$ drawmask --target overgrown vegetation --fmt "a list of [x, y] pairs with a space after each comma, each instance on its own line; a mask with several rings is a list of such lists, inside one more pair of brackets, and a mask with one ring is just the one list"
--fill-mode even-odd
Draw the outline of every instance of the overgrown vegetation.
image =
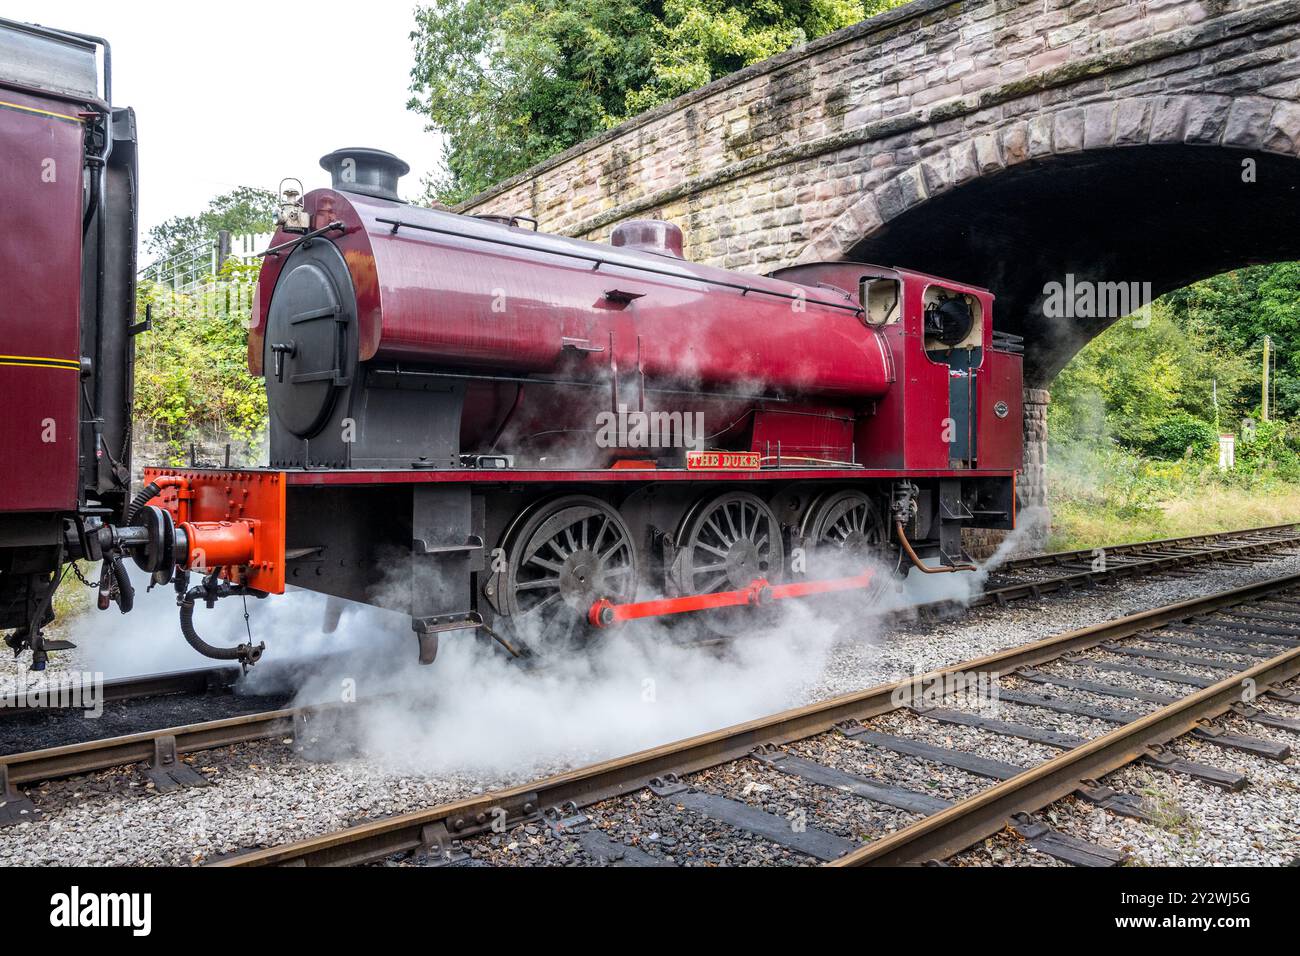
[[169, 464], [183, 464], [189, 444], [218, 436], [221, 440], [256, 445], [266, 428], [268, 406], [263, 383], [247, 371], [247, 327], [259, 265], [244, 265], [232, 259], [218, 275], [190, 294], [177, 293], [164, 285], [142, 281], [137, 293], [137, 315], [151, 309], [154, 330], [137, 339], [135, 405], [137, 437], [164, 443]]
[[[257, 446], [265, 430], [268, 409], [263, 383], [247, 372], [247, 330], [259, 266], [232, 259], [226, 262], [217, 276], [195, 276], [200, 280], [179, 292], [164, 282], [141, 280], [137, 289], [137, 316], [152, 315], [153, 331], [136, 339], [135, 400], [135, 440], [159, 444], [167, 464], [183, 464], [190, 444], [201, 445], [208, 441]], [[148, 250], [158, 256], [170, 256], [215, 242], [221, 230], [235, 234], [264, 233], [272, 231], [278, 207], [272, 192], [243, 186], [211, 199], [204, 212], [173, 217], [149, 231]]]
[[417, 8], [410, 108], [427, 118], [431, 129], [446, 133], [445, 172], [426, 182], [429, 199], [453, 205], [639, 113], [739, 69], [890, 8], [905, 0], [435, 0]]
[[[1300, 369], [1295, 348], [1300, 345], [1300, 263], [1284, 263], [1238, 270], [1189, 286], [1154, 303], [1149, 323], [1121, 320], [1086, 346], [1054, 382], [1049, 410], [1049, 462], [1053, 520], [1052, 547], [1078, 548], [1300, 519]], [[1278, 354], [1270, 398], [1272, 420], [1262, 421], [1262, 342], [1269, 335]], [[1219, 470], [1218, 435], [1235, 434], [1236, 460], [1232, 471]]]
[[210, 201], [208, 209], [196, 215], [175, 216], [150, 229], [146, 250], [158, 258], [165, 258], [187, 252], [206, 243], [214, 243], [222, 230], [234, 235], [266, 233], [272, 229], [277, 213], [277, 199], [271, 191], [250, 187], [239, 187]]

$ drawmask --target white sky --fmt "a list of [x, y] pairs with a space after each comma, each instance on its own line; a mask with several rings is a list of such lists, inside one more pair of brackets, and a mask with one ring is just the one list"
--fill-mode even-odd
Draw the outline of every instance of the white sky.
[[286, 175], [300, 178], [308, 190], [328, 184], [329, 176], [318, 166], [319, 157], [339, 147], [364, 146], [390, 150], [408, 162], [413, 171], [400, 183], [404, 196], [419, 194], [421, 178], [439, 164], [439, 137], [425, 131], [422, 117], [406, 110], [416, 0], [315, 0], [229, 0], [208, 4], [123, 0], [5, 0], [3, 14], [7, 18], [105, 37], [113, 48], [113, 105], [135, 107], [139, 135], [142, 233], [173, 215], [200, 213], [211, 198], [241, 184], [274, 190]]

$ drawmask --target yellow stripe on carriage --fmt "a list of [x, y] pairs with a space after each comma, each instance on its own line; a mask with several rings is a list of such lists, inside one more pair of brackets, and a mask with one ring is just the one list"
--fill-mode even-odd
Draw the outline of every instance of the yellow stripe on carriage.
[[0, 355], [0, 365], [7, 366], [16, 366], [50, 368], [58, 368], [76, 370], [80, 370], [81, 366], [80, 361], [75, 359], [66, 359], [46, 357], [11, 355]]
[[0, 101], [0, 108], [5, 108], [23, 112], [46, 116], [78, 123], [84, 122], [83, 118], [76, 116], [68, 115], [5, 101]]

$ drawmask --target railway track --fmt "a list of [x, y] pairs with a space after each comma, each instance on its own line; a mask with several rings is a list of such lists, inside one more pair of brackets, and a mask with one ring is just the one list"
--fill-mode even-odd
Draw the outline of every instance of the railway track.
[[[48, 780], [100, 771], [141, 762], [158, 791], [200, 785], [206, 782], [180, 758], [184, 754], [279, 737], [303, 738], [308, 732], [319, 732], [324, 721], [343, 717], [339, 705], [275, 709], [109, 737], [82, 740], [62, 746], [0, 756], [0, 827], [30, 818], [36, 807], [16, 789]], [[1003, 605], [1018, 598], [1037, 597], [1096, 585], [1104, 581], [1172, 571], [1217, 560], [1251, 565], [1282, 549], [1300, 545], [1300, 525], [1290, 524], [1240, 531], [1127, 544], [1106, 550], [1112, 555], [1105, 572], [1075, 570], [1081, 562], [1095, 561], [1094, 551], [1058, 552], [1007, 561], [999, 569], [998, 586], [966, 602], [937, 601], [896, 612], [900, 619], [916, 614], [941, 616], [963, 606]], [[213, 667], [111, 681], [103, 684], [104, 702], [126, 702], [171, 695], [203, 697], [231, 690], [242, 672], [236, 667]], [[1065, 575], [1007, 583], [1010, 574], [1065, 569]], [[51, 711], [8, 710], [5, 719]], [[287, 680], [300, 664], [284, 664]]]
[[1276, 558], [1278, 552], [1300, 550], [1300, 524], [1292, 523], [1243, 530], [1132, 543], [1094, 549], [1056, 552], [1006, 560], [992, 570], [982, 593], [965, 602], [940, 601], [920, 606], [921, 613], [942, 613], [956, 606], [971, 607], [1002, 605], [1024, 598], [1038, 599], [1045, 595], [1156, 574], [1192, 575], [1198, 566], [1212, 563], [1246, 567]]
[[[1300, 694], [1282, 687], [1300, 674], [1300, 575], [1293, 575], [1136, 614], [931, 672], [917, 679], [887, 684], [501, 791], [213, 862], [217, 866], [352, 865], [397, 859], [426, 864], [504, 862], [501, 846], [526, 841], [565, 847], [570, 862], [664, 865], [699, 861], [666, 852], [659, 831], [688, 823], [709, 833], [711, 842], [732, 847], [726, 862], [818, 862], [841, 866], [940, 862], [1009, 826], [1038, 851], [1078, 865], [1122, 863], [1122, 854], [1049, 828], [1039, 811], [1074, 795], [1124, 816], [1151, 818], [1154, 810], [1135, 794], [1115, 792], [1095, 781], [1135, 761], [1231, 790], [1247, 784], [1242, 773], [1181, 759], [1167, 745], [1188, 734], [1209, 745], [1281, 761], [1291, 756], [1289, 744], [1215, 723], [1221, 718], [1287, 735], [1300, 733]], [[954, 728], [1055, 755], [1012, 763], [985, 756], [978, 746], [957, 747], [934, 743], [934, 733], [892, 733], [882, 722], [901, 715], [939, 731]], [[900, 780], [895, 769], [919, 763], [962, 773], [964, 793], [946, 797]], [[932, 688], [977, 685], [982, 677], [997, 689], [998, 715], [938, 698]], [[1093, 722], [1103, 728], [1091, 737], [1061, 730], [1051, 720], [1063, 715]], [[861, 821], [844, 825], [826, 806], [860, 807]], [[777, 788], [779, 799], [761, 796]]]
[[179, 788], [205, 785], [208, 781], [181, 759], [182, 755], [278, 737], [292, 737], [298, 746], [312, 737], [327, 733], [328, 721], [349, 716], [348, 710], [358, 704], [326, 704], [266, 711], [20, 753], [0, 757], [0, 827], [34, 819], [39, 810], [20, 790], [20, 786], [142, 763], [147, 776], [158, 792], [168, 792]]

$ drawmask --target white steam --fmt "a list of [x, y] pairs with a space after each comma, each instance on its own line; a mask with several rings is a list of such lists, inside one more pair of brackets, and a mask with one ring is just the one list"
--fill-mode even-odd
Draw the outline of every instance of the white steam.
[[[466, 630], [442, 635], [438, 660], [430, 667], [416, 665], [416, 639], [404, 615], [348, 604], [334, 633], [324, 634], [327, 598], [301, 591], [248, 603], [253, 641], [266, 640], [267, 654], [244, 682], [248, 693], [276, 691], [290, 661], [299, 661], [297, 704], [358, 700], [350, 719], [329, 732], [339, 756], [359, 751], [368, 762], [410, 772], [538, 773], [631, 752], [761, 716], [804, 702], [837, 643], [874, 643], [884, 613], [918, 603], [944, 599], [966, 601], [977, 594], [989, 572], [1041, 528], [1043, 515], [1024, 511], [1019, 528], [978, 571], [938, 575], [911, 574], [901, 584], [879, 569], [880, 586], [863, 591], [780, 603], [725, 647], [693, 647], [684, 642], [708, 636], [699, 618], [674, 623], [634, 622], [597, 633], [585, 650], [547, 655], [541, 666], [520, 666], [491, 641]], [[92, 667], [108, 677], [213, 665], [188, 646], [180, 634], [174, 596], [170, 588], [138, 593], [137, 609], [128, 617], [113, 613], [86, 615], [74, 633]], [[247, 640], [241, 599], [228, 597], [213, 610], [196, 609], [196, 628], [210, 644], [231, 645]], [[811, 575], [818, 578], [859, 573], [862, 567], [821, 559]]]
[[[877, 633], [876, 616], [859, 605], [856, 615], [845, 614], [847, 596], [819, 604], [788, 602], [756, 616], [750, 631], [723, 647], [693, 647], [683, 642], [707, 637], [697, 620], [681, 619], [672, 626], [652, 621], [633, 622], [597, 633], [585, 649], [548, 654], [538, 667], [520, 666], [488, 641], [465, 631], [442, 635], [439, 657], [432, 667], [415, 666], [415, 639], [409, 630], [397, 654], [357, 656], [319, 673], [302, 691], [309, 700], [343, 699], [351, 689], [366, 705], [358, 707], [343, 746], [396, 769], [420, 772], [456, 771], [534, 773], [627, 753], [767, 714], [802, 701], [802, 689], [818, 679], [837, 640], [871, 641]], [[370, 614], [362, 613], [343, 620], [338, 633], [353, 642], [373, 625]]]

